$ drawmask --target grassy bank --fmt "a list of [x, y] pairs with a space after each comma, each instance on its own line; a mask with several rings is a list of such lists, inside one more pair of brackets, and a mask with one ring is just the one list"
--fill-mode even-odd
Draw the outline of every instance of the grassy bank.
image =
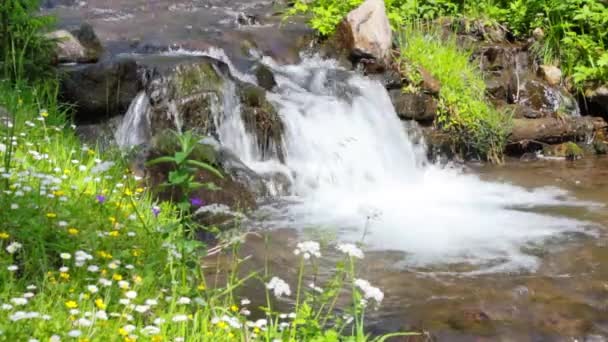
[[[410, 79], [415, 79], [420, 66], [440, 82], [438, 115], [436, 121], [436, 125], [448, 134], [457, 153], [468, 157], [500, 162], [511, 126], [511, 119], [510, 114], [498, 111], [485, 100], [485, 84], [478, 68], [470, 63], [470, 53], [461, 49], [457, 45], [455, 37], [443, 37], [436, 31], [423, 27], [413, 28], [411, 26], [403, 29], [400, 48], [401, 56], [400, 62], [402, 70], [407, 70]], [[403, 91], [417, 91], [407, 88]]]

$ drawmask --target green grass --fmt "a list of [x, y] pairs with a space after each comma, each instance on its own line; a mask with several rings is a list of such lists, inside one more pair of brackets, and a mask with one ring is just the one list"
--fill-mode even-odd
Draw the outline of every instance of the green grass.
[[498, 111], [485, 100], [485, 84], [479, 70], [470, 61], [470, 52], [464, 51], [459, 48], [454, 37], [441, 37], [439, 33], [422, 28], [415, 28], [410, 27], [403, 30], [400, 46], [402, 70], [414, 70], [418, 67], [422, 67], [430, 73], [442, 84], [439, 94], [440, 103], [438, 115], [435, 124], [450, 135], [452, 141], [456, 151], [466, 156], [479, 158], [497, 162], [501, 162], [502, 154], [511, 126], [510, 115]]

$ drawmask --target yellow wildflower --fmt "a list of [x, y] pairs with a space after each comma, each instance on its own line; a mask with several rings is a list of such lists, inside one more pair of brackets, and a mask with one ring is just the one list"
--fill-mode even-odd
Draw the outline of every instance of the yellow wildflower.
[[124, 192], [126, 196], [132, 196], [133, 194], [133, 192], [129, 189], [125, 189], [125, 192]]
[[111, 231], [109, 234], [109, 236], [114, 237], [118, 237], [120, 235], [119, 231], [113, 230], [115, 231]]
[[72, 172], [68, 169], [64, 169], [63, 173], [66, 175], [68, 175]]
[[218, 328], [223, 329], [227, 328], [228, 326], [226, 322], [219, 320], [221, 321], [218, 321], [216, 325], [217, 325]]
[[68, 234], [71, 235], [77, 235], [79, 232], [79, 230], [75, 228], [69, 228], [68, 230]]
[[79, 342], [87, 342], [91, 341], [87, 338], [83, 338], [79, 339]]
[[65, 194], [64, 191], [58, 190], [56, 191], [55, 191], [52, 193], [56, 196], [63, 196]]
[[134, 338], [132, 338], [128, 336], [125, 336], [124, 338], [124, 342], [134, 342], [137, 340]]
[[228, 335], [229, 338], [232, 339], [236, 336], [231, 332], [229, 332]]
[[137, 187], [139, 188], [136, 188], [136, 192], [139, 193], [143, 193], [145, 189], [141, 187]]
[[60, 274], [60, 278], [64, 280], [69, 280], [70, 276], [69, 274], [65, 272], [61, 272]]
[[134, 276], [133, 277], [133, 281], [137, 284], [141, 283], [142, 282], [142, 278], [140, 276], [136, 275]]
[[45, 117], [45, 118], [49, 116], [49, 114], [47, 110], [45, 109], [44, 109], [40, 111], [40, 116]]
[[203, 284], [201, 284], [196, 288], [200, 291], [204, 291], [206, 288], [207, 287]]
[[106, 306], [102, 299], [99, 298], [95, 300], [95, 304], [97, 308], [101, 310], [105, 310]]
[[158, 335], [156, 335], [152, 337], [151, 342], [162, 342], [163, 339], [162, 336]]
[[0, 239], [4, 239], [5, 240], [9, 238], [11, 236], [8, 233], [4, 232], [0, 232]]
[[236, 312], [239, 310], [238, 306], [234, 305], [233, 304], [230, 308], [231, 311]]
[[88, 149], [87, 153], [92, 156], [95, 155], [95, 151], [91, 149]]
[[65, 306], [70, 309], [74, 309], [78, 307], [78, 305], [75, 301], [71, 300], [66, 302], [65, 301]]
[[142, 254], [142, 250], [140, 249], [134, 249], [131, 254], [135, 257], [137, 257], [141, 255]]
[[116, 222], [116, 218], [112, 216], [110, 218], [109, 216], [109, 221], [114, 224]]
[[115, 274], [111, 277], [116, 281], [120, 281], [124, 278], [121, 275], [116, 273], [117, 274]]
[[47, 213], [46, 216], [48, 218], [56, 218], [57, 216], [56, 214], [51, 212], [52, 213]]
[[89, 299], [90, 297], [91, 296], [87, 293], [83, 293], [85, 294], [82, 294], [82, 298], [85, 299]]
[[124, 336], [128, 335], [128, 333], [125, 329], [121, 327], [118, 331], [119, 335]]

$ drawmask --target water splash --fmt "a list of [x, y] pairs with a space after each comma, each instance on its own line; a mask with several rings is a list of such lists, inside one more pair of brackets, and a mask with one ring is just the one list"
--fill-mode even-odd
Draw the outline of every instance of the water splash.
[[118, 145], [123, 148], [138, 145], [149, 141], [151, 133], [150, 130], [150, 100], [144, 91], [141, 91], [131, 103], [120, 125], [115, 133], [115, 138]]

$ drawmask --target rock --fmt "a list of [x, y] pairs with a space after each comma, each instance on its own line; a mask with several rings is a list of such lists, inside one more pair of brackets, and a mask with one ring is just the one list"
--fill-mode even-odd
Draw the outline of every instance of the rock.
[[545, 35], [545, 34], [542, 28], [535, 28], [532, 33], [534, 40], [538, 41], [542, 41], [544, 39]]
[[246, 26], [257, 25], [259, 24], [259, 21], [256, 15], [249, 14], [241, 12], [237, 16], [237, 23], [242, 26]]
[[143, 87], [141, 82], [137, 63], [131, 59], [118, 59], [92, 65], [78, 65], [61, 68], [61, 75], [60, 96], [63, 101], [75, 105], [75, 119], [79, 122], [95, 123], [112, 116], [124, 114], [132, 101]]
[[87, 52], [84, 46], [80, 43], [78, 39], [69, 32], [65, 30], [59, 30], [46, 34], [46, 37], [52, 40], [56, 41], [55, 59], [60, 63], [82, 63], [95, 62], [87, 57]]
[[554, 145], [548, 145], [544, 146], [543, 150], [543, 154], [547, 156], [557, 157], [561, 157], [570, 160], [575, 160], [580, 159], [584, 156], [583, 149], [573, 142], [567, 142], [562, 144]]
[[389, 94], [398, 115], [401, 119], [428, 122], [435, 120], [437, 109], [437, 101], [431, 95], [420, 93], [405, 93], [400, 90], [390, 90]]
[[339, 24], [336, 34], [336, 41], [353, 56], [357, 59], [371, 59], [380, 64], [388, 64], [390, 57], [390, 52], [392, 45], [392, 33], [383, 0], [365, 0], [360, 6], [349, 13], [343, 21]]
[[541, 65], [538, 69], [538, 73], [540, 77], [543, 77], [546, 82], [551, 86], [556, 86], [560, 85], [562, 78], [562, 71], [558, 67], [550, 65]]
[[388, 68], [382, 73], [377, 74], [373, 74], [369, 76], [372, 79], [379, 81], [387, 90], [391, 90], [400, 89], [403, 87], [403, 81], [400, 72], [392, 68]]
[[[220, 138], [216, 128], [217, 118], [223, 117], [223, 112], [232, 112], [238, 109], [233, 106], [240, 105], [241, 114], [245, 123], [245, 128], [254, 135], [260, 151], [265, 158], [277, 157], [282, 160], [283, 156], [281, 149], [283, 126], [276, 110], [266, 98], [266, 92], [264, 88], [235, 79], [230, 73], [228, 66], [222, 62], [206, 56], [192, 60], [187, 60], [169, 69], [155, 72], [146, 88], [151, 104], [151, 131], [152, 137], [167, 129], [193, 130], [202, 135], [214, 137], [218, 142]], [[240, 101], [233, 101], [236, 97]]]
[[259, 86], [268, 91], [272, 91], [277, 84], [273, 73], [270, 68], [263, 64], [259, 64], [254, 67], [253, 72], [255, 74]]
[[568, 92], [563, 89], [549, 86], [540, 80], [532, 79], [520, 86], [519, 97], [516, 103], [544, 113], [546, 115], [575, 116], [580, 116], [580, 110], [576, 101]]
[[509, 138], [509, 143], [520, 143], [530, 141], [534, 141], [551, 144], [555, 143], [559, 143], [571, 140], [578, 140], [590, 135], [597, 129], [593, 119], [586, 117], [572, 117], [559, 119], [555, 118], [525, 119], [514, 119], [512, 132]]
[[104, 51], [103, 47], [92, 26], [88, 23], [83, 23], [78, 30], [72, 31], [72, 34], [77, 38], [80, 43], [85, 49], [86, 58], [93, 62], [97, 62], [101, 57]]
[[241, 106], [242, 116], [247, 130], [255, 134], [258, 146], [264, 159], [270, 159], [275, 157], [282, 161], [284, 160], [284, 154], [282, 150], [282, 138], [284, 130], [283, 123], [274, 107], [266, 98], [266, 93], [263, 88], [250, 84], [240, 82], [238, 89], [238, 95], [241, 101]]

